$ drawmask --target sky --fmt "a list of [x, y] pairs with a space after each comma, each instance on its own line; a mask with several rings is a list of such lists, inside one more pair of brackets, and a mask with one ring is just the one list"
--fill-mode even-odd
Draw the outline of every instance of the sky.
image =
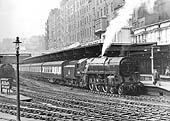
[[33, 35], [41, 35], [45, 33], [45, 24], [47, 20], [50, 10], [54, 8], [59, 8], [59, 4], [61, 0], [0, 0], [0, 41], [4, 38], [16, 38], [18, 35], [20, 38], [29, 37]]

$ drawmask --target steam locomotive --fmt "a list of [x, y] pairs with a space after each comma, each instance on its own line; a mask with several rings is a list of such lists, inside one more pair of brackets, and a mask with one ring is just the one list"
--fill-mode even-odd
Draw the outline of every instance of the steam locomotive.
[[0, 64], [0, 78], [6, 78], [15, 79], [15, 71], [12, 65], [10, 64]]
[[55, 83], [63, 85], [72, 86], [76, 87], [89, 89], [93, 91], [99, 91], [104, 92], [117, 93], [121, 95], [130, 94], [137, 94], [141, 93], [141, 89], [143, 88], [143, 84], [140, 81], [140, 76], [137, 63], [132, 59], [128, 57], [106, 57], [102, 56], [104, 57], [87, 58], [81, 59], [80, 60], [62, 61], [46, 62], [42, 63], [26, 64], [21, 64], [20, 67], [20, 72], [23, 76], [32, 77], [38, 80], [40, 80], [47, 81], [51, 83]]
[[[10, 64], [0, 64], [0, 80], [1, 82], [0, 83], [2, 83], [2, 80], [6, 80], [8, 82], [4, 84], [7, 85], [10, 87], [8, 89], [11, 89], [13, 85], [14, 87], [16, 85], [15, 80], [15, 71], [12, 65]], [[1, 88], [1, 93], [2, 91], [2, 86]], [[6, 86], [5, 89], [7, 89], [7, 88]], [[8, 94], [8, 90], [7, 91]]]

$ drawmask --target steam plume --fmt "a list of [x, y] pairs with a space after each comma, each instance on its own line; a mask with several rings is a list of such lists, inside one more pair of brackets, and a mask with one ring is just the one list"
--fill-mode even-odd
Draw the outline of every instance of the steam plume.
[[103, 56], [106, 50], [111, 44], [115, 38], [115, 34], [119, 31], [120, 31], [121, 28], [128, 24], [129, 17], [130, 19], [133, 12], [134, 8], [138, 8], [139, 7], [144, 3], [146, 3], [147, 7], [146, 7], [149, 13], [150, 11], [150, 14], [153, 10], [154, 4], [156, 0], [126, 0], [125, 3], [125, 4], [118, 12], [118, 16], [110, 22], [110, 24], [105, 33], [105, 38], [102, 50], [102, 56]]

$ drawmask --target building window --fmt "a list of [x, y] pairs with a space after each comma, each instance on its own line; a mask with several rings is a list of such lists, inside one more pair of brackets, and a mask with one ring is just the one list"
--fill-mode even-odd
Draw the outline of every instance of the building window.
[[84, 18], [84, 21], [86, 25], [86, 18]]
[[86, 30], [85, 28], [84, 35], [86, 38]]
[[97, 0], [97, 5], [99, 5], [99, 0]]
[[93, 11], [94, 17], [95, 15], [95, 8], [94, 6]]
[[106, 7], [104, 7], [104, 15], [106, 15]]
[[97, 20], [99, 17], [99, 10], [97, 13]]
[[168, 28], [167, 31], [167, 44], [169, 44], [170, 42], [170, 28]]
[[138, 43], [141, 43], [141, 38], [139, 34], [138, 37]]
[[108, 14], [108, 5], [106, 3], [106, 14]]
[[90, 37], [92, 34], [92, 30], [90, 26]]
[[87, 15], [87, 23], [89, 23], [89, 17]]
[[111, 4], [111, 11], [112, 13], [114, 9], [113, 8], [113, 1]]
[[102, 8], [101, 10], [101, 18], [102, 16]]

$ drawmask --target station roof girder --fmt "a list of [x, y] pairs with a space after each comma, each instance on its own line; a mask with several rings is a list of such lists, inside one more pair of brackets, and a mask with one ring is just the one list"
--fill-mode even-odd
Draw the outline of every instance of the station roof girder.
[[[70, 60], [74, 60], [82, 58], [91, 57], [96, 57], [101, 55], [102, 49], [103, 44], [101, 43], [92, 45], [88, 46], [85, 46], [69, 49], [56, 52], [50, 53], [51, 54], [46, 54], [39, 56], [29, 58], [24, 60], [23, 62], [29, 63], [34, 62], [43, 61], [41, 62], [53, 61]], [[122, 51], [131, 53], [138, 52], [143, 52], [146, 47], [149, 46], [156, 44], [157, 43], [149, 43], [135, 44], [131, 44], [113, 43], [106, 51], [106, 57], [108, 53], [109, 54], [117, 56], [122, 53]]]

